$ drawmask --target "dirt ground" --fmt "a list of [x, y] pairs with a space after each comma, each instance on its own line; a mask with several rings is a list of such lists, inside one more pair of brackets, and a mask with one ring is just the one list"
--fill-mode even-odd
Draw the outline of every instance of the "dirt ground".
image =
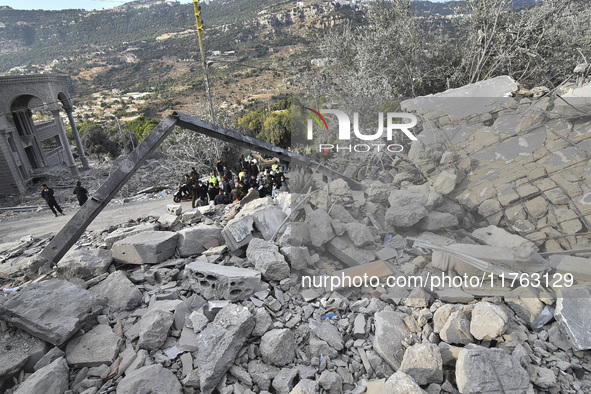
[[[0, 215], [0, 243], [16, 241], [25, 236], [31, 235], [37, 238], [42, 238], [57, 234], [80, 207], [73, 205], [62, 206], [65, 215], [57, 217], [45, 206], [38, 212], [27, 212], [4, 214]], [[131, 219], [135, 220], [139, 218], [146, 217], [148, 213], [154, 210], [160, 210], [165, 211], [168, 204], [173, 204], [172, 195], [165, 195], [161, 197], [139, 201], [124, 203], [119, 200], [112, 201], [97, 217], [88, 228], [87, 231], [107, 229], [112, 226], [125, 223]], [[185, 201], [181, 203], [183, 210], [191, 209], [190, 201]]]

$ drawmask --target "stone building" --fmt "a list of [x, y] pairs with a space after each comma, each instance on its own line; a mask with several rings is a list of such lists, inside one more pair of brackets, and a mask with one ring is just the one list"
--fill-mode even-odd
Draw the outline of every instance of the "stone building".
[[74, 177], [78, 176], [78, 169], [62, 122], [61, 113], [66, 113], [75, 138], [79, 158], [83, 168], [88, 168], [88, 162], [82, 146], [72, 113], [72, 108], [67, 87], [68, 75], [44, 74], [0, 77], [0, 195], [13, 195], [23, 193], [34, 178], [42, 176], [50, 166], [67, 166]]

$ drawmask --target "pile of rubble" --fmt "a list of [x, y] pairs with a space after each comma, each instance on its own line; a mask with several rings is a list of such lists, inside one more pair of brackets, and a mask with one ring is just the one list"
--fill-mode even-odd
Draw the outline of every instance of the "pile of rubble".
[[[0, 307], [3, 324], [2, 381], [8, 393], [91, 393], [115, 391], [119, 393], [162, 392], [244, 393], [253, 392], [300, 393], [387, 393], [410, 392], [448, 393], [513, 392], [589, 392], [591, 384], [585, 377], [591, 370], [591, 357], [585, 349], [591, 348], [591, 301], [588, 288], [566, 288], [558, 295], [541, 287], [505, 288], [505, 295], [485, 295], [487, 287], [476, 289], [385, 286], [384, 280], [390, 277], [441, 275], [430, 252], [414, 247], [402, 235], [391, 236], [393, 230], [414, 227], [417, 239], [429, 244], [442, 246], [484, 238], [491, 246], [507, 240], [529, 242], [494, 226], [470, 233], [451, 229], [459, 223], [455, 216], [430, 209], [437, 193], [425, 185], [425, 193], [411, 194], [398, 190], [377, 192], [377, 184], [370, 183], [366, 193], [351, 191], [344, 181], [336, 180], [309, 196], [282, 194], [275, 199], [247, 199], [241, 204], [202, 207], [183, 212], [180, 205], [170, 205], [166, 213], [153, 213], [141, 223], [86, 234], [53, 271], [54, 278], [31, 283], [19, 289], [4, 289]], [[366, 274], [382, 278], [377, 287], [302, 288], [302, 276], [353, 277]], [[382, 194], [391, 200], [385, 215], [370, 214]], [[410, 198], [418, 208], [399, 213], [404, 198]], [[422, 210], [428, 211], [422, 218], [411, 217]], [[446, 238], [432, 231], [448, 230]]]
[[[394, 165], [377, 179], [362, 181], [365, 191], [353, 191], [343, 179], [326, 183], [314, 177], [316, 185], [308, 194], [285, 194], [260, 199], [254, 189], [240, 203], [183, 210], [181, 205], [169, 205], [166, 211], [150, 213], [142, 220], [85, 234], [56, 267], [44, 267], [43, 276], [23, 283], [10, 274], [1, 281], [0, 314], [1, 324], [0, 387], [9, 393], [214, 393], [476, 393], [591, 392], [591, 286], [591, 260], [567, 254], [547, 255], [553, 244], [522, 230], [504, 208], [498, 221], [483, 213], [483, 203], [494, 198], [485, 191], [476, 193], [483, 199], [476, 205], [465, 204], [475, 192], [464, 198], [476, 175], [497, 179], [493, 173], [479, 174], [486, 162], [458, 171], [457, 152], [444, 153], [440, 161], [452, 167], [436, 176], [428, 166], [435, 156], [411, 154], [419, 170]], [[46, 244], [44, 240], [24, 239], [19, 243], [0, 244], [1, 263], [23, 266]], [[422, 184], [410, 183], [420, 171], [429, 181]], [[569, 240], [581, 247], [583, 235], [573, 235]], [[530, 200], [513, 200], [530, 207]], [[546, 212], [560, 210], [550, 203]], [[531, 223], [532, 208], [524, 218]], [[581, 193], [589, 184], [580, 183]]]

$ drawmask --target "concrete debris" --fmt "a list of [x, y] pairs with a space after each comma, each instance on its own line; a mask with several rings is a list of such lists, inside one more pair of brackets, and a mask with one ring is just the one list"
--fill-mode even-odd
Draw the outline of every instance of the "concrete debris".
[[57, 359], [50, 364], [38, 370], [26, 379], [18, 388], [14, 393], [17, 394], [61, 394], [68, 390], [69, 382], [69, 369], [65, 359], [63, 357]]
[[120, 271], [115, 271], [104, 280], [89, 290], [105, 298], [109, 306], [116, 310], [134, 310], [141, 305], [143, 298], [141, 291], [128, 279], [124, 272]]
[[27, 266], [49, 240], [30, 237], [0, 245], [0, 279], [0, 307], [0, 392], [132, 393], [149, 392], [186, 393], [377, 393], [589, 392], [591, 320], [590, 260], [583, 253], [591, 248], [587, 232], [591, 218], [590, 165], [584, 153], [589, 146], [591, 123], [587, 118], [562, 116], [553, 97], [501, 97], [518, 86], [504, 76], [445, 93], [441, 102], [435, 96], [403, 102], [402, 106], [427, 120], [407, 155], [382, 157], [378, 166], [337, 157], [328, 159], [335, 169], [361, 179], [365, 190], [352, 191], [346, 182], [309, 175], [312, 195], [280, 194], [262, 198], [254, 188], [240, 203], [188, 209], [187, 202], [162, 207], [126, 224], [84, 233], [73, 250], [56, 266]]
[[192, 290], [199, 294], [208, 300], [216, 300], [223, 299], [233, 301], [241, 300], [250, 297], [255, 293], [263, 289], [263, 285], [261, 281], [261, 272], [255, 270], [200, 262], [193, 262], [185, 266], [185, 274], [188, 280]]
[[112, 247], [113, 255], [114, 260], [120, 263], [129, 264], [158, 264], [168, 259], [174, 255], [177, 245], [178, 233], [167, 231], [158, 231], [156, 232], [147, 232], [141, 233], [125, 238], [114, 243]]
[[478, 393], [508, 392], [517, 393], [525, 393], [532, 389], [527, 371], [523, 368], [515, 358], [501, 349], [496, 348], [490, 349], [477, 346], [472, 348], [465, 348], [460, 351], [456, 365], [456, 380], [458, 388], [461, 394]]
[[36, 337], [55, 345], [61, 345], [76, 333], [84, 325], [93, 321], [105, 304], [105, 299], [89, 291], [81, 289], [70, 282], [55, 279], [51, 279], [31, 285], [21, 291], [10, 294], [1, 305], [1, 318]]
[[279, 281], [286, 278], [290, 275], [290, 268], [286, 261], [284, 256], [278, 251], [278, 247], [274, 243], [260, 239], [254, 238], [249, 244], [246, 253], [247, 258], [254, 264], [256, 270], [260, 271], [266, 280], [275, 280]]
[[88, 332], [69, 341], [66, 347], [66, 359], [69, 365], [77, 367], [92, 367], [99, 366], [103, 364], [111, 364], [117, 356], [122, 343], [122, 339], [116, 335], [108, 325], [99, 324]]
[[200, 387], [203, 394], [211, 394], [232, 364], [236, 356], [255, 326], [255, 319], [247, 308], [232, 304], [228, 304], [218, 313], [213, 321], [197, 336], [197, 346], [198, 350], [195, 357], [196, 363], [199, 367]]
[[99, 249], [86, 247], [73, 250], [66, 254], [58, 264], [56, 270], [58, 279], [64, 279], [68, 280], [76, 277], [87, 280], [100, 275], [106, 272], [113, 260], [112, 254], [111, 250], [105, 249]]

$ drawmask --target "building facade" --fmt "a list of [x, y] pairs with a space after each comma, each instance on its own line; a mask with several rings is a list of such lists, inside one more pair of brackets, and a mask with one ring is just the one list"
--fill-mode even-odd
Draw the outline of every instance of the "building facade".
[[88, 161], [85, 155], [74, 120], [70, 98], [67, 87], [68, 79], [66, 75], [45, 74], [41, 75], [29, 75], [0, 77], [0, 196], [17, 195], [23, 193], [34, 178], [41, 176], [51, 166], [67, 166], [74, 178], [80, 174], [67, 138], [61, 115], [65, 113], [71, 126], [82, 168], [88, 168]]

